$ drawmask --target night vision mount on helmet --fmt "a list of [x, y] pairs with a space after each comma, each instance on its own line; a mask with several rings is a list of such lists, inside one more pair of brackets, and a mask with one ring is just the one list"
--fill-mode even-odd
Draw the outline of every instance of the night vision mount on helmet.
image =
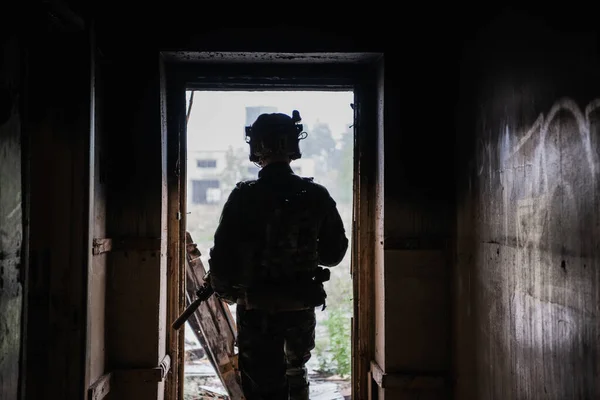
[[249, 159], [253, 162], [258, 162], [262, 159], [274, 156], [288, 156], [292, 160], [300, 158], [301, 154], [299, 147], [299, 141], [307, 137], [307, 133], [303, 131], [303, 125], [299, 123], [301, 119], [299, 112], [293, 109], [292, 117], [282, 113], [261, 114], [254, 123], [250, 126], [245, 127], [246, 137], [246, 141], [250, 146], [250, 152]]

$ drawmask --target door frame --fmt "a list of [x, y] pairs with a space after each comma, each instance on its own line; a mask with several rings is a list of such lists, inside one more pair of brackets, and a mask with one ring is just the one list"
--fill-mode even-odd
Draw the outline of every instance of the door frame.
[[374, 294], [374, 280], [376, 263], [383, 263], [376, 250], [383, 236], [383, 53], [311, 53], [195, 52], [161, 52], [161, 108], [166, 117], [167, 159], [168, 227], [167, 351], [174, 361], [165, 386], [166, 400], [183, 400], [183, 384], [184, 330], [172, 331], [170, 324], [185, 308], [186, 167], [187, 141], [185, 91], [189, 89], [208, 90], [320, 90], [325, 91], [354, 90], [355, 110], [352, 249], [351, 264], [354, 309], [352, 324], [352, 399], [370, 399], [371, 384], [370, 365], [374, 357], [375, 311]]

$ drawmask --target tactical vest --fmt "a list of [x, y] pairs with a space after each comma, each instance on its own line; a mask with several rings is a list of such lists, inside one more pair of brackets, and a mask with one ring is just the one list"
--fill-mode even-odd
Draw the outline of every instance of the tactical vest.
[[249, 222], [246, 226], [247, 234], [252, 236], [252, 245], [248, 252], [245, 275], [250, 286], [268, 284], [283, 284], [310, 279], [318, 265], [318, 235], [321, 221], [320, 202], [316, 192], [312, 187], [312, 178], [295, 177], [287, 183], [284, 189], [258, 181], [250, 181], [245, 184], [244, 193], [245, 205], [255, 209], [246, 209], [245, 214]]
[[266, 280], [281, 281], [287, 281], [300, 279], [313, 273], [317, 265], [318, 220], [316, 218], [313, 199], [307, 185], [300, 185], [293, 192], [274, 197], [272, 204], [273, 208], [266, 216], [266, 225], [264, 233], [264, 246], [261, 253], [259, 269]]

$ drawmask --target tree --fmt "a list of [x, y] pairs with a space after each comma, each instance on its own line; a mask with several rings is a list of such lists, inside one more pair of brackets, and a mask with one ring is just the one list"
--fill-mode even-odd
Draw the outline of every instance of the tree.
[[301, 142], [301, 151], [303, 155], [309, 158], [325, 158], [336, 150], [336, 143], [332, 135], [331, 130], [327, 123], [316, 122], [312, 129], [305, 130], [308, 135], [306, 139]]
[[234, 148], [230, 145], [225, 155], [226, 165], [220, 176], [221, 182], [221, 187], [222, 199], [225, 200], [237, 182], [241, 181], [246, 175], [247, 165], [246, 161], [248, 156], [243, 148]]
[[339, 174], [337, 181], [338, 189], [338, 198], [340, 202], [348, 203], [352, 201], [353, 182], [354, 172], [354, 133], [351, 127], [342, 136], [338, 165], [335, 167]]
[[342, 133], [335, 150], [330, 153], [328, 157], [327, 164], [328, 182], [330, 189], [337, 201], [347, 203], [352, 201], [353, 178], [354, 134], [353, 129], [348, 125], [346, 132]]

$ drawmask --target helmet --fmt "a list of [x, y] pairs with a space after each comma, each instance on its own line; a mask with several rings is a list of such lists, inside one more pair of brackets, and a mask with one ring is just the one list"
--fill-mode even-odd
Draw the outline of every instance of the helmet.
[[304, 139], [306, 134], [303, 130], [303, 125], [298, 123], [301, 119], [298, 111], [294, 110], [291, 117], [282, 113], [265, 113], [260, 115], [252, 125], [245, 128], [246, 136], [246, 141], [250, 146], [250, 153], [249, 157], [250, 161], [257, 162], [267, 157], [274, 156], [288, 156], [292, 160], [300, 158], [299, 140]]

